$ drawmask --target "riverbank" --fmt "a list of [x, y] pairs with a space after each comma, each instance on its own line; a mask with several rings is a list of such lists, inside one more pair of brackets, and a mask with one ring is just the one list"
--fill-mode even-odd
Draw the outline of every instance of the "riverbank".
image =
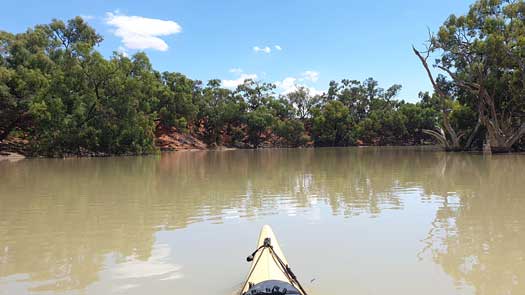
[[5, 160], [10, 161], [15, 161], [20, 160], [26, 158], [29, 153], [29, 141], [18, 138], [9, 137], [5, 140], [0, 142], [0, 162]]
[[[202, 135], [197, 132], [188, 133], [179, 131], [174, 128], [158, 128], [155, 133], [155, 147], [160, 152], [187, 151], [212, 150], [219, 151], [242, 149], [255, 149], [249, 143], [247, 139], [235, 142], [229, 137], [225, 136], [221, 137], [221, 145], [205, 143]], [[25, 158], [44, 157], [51, 158], [55, 157], [62, 158], [89, 157], [102, 157], [115, 156], [112, 154], [94, 152], [82, 149], [77, 153], [71, 153], [54, 156], [49, 156], [37, 154], [31, 152], [30, 141], [20, 138], [10, 136], [5, 140], [0, 143], [0, 160], [16, 161]], [[315, 148], [314, 143], [311, 141], [301, 146], [290, 146], [272, 134], [268, 133], [261, 136], [261, 142], [257, 148], [259, 149], [280, 148]], [[433, 143], [426, 143], [422, 144], [415, 144], [397, 145], [400, 146], [429, 146]], [[369, 146], [359, 142], [356, 146], [361, 147]], [[131, 156], [134, 154], [122, 154], [121, 155]], [[376, 147], [381, 145], [372, 145]]]
[[[163, 129], [157, 129], [155, 136], [155, 146], [158, 152], [193, 151], [223, 151], [243, 149], [261, 149], [284, 148], [314, 148], [314, 142], [308, 142], [304, 145], [300, 146], [289, 146], [270, 134], [263, 135], [260, 145], [256, 148], [244, 141], [233, 143], [230, 138], [224, 136], [222, 145], [212, 144], [207, 144], [200, 138], [199, 134], [195, 134], [180, 132], [173, 128], [171, 130]], [[31, 152], [30, 143], [28, 140], [14, 137], [9, 137], [0, 144], [0, 160], [17, 161], [26, 158], [79, 158], [119, 156], [117, 155], [98, 152], [93, 152], [83, 149], [78, 153], [70, 153], [57, 156], [49, 156], [36, 154]], [[386, 145], [382, 147], [428, 147], [439, 148], [431, 142], [426, 142], [422, 144]], [[354, 147], [369, 147], [374, 146], [379, 147], [383, 145], [366, 145], [360, 142]], [[132, 156], [136, 154], [119, 154], [122, 156]]]
[[2, 161], [6, 161], [15, 162], [27, 158], [23, 155], [18, 153], [8, 152], [0, 152], [0, 162]]
[[[160, 152], [177, 151], [213, 150], [230, 150], [240, 148], [240, 146], [224, 145], [208, 145], [201, 139], [199, 139], [197, 135], [180, 132], [174, 129], [170, 130], [166, 129], [158, 129], [155, 135], [155, 146]], [[31, 141], [16, 137], [11, 136], [3, 141], [0, 141], [0, 160], [14, 160], [29, 157], [48, 157], [52, 158], [54, 156], [47, 156], [38, 154], [31, 151]], [[75, 157], [99, 157], [112, 156], [114, 155], [100, 152], [94, 152], [82, 149], [77, 153], [68, 153], [55, 157], [62, 157], [66, 158]]]
[[[228, 150], [243, 149], [266, 148], [312, 147], [314, 146], [312, 141], [308, 142], [300, 146], [291, 146], [286, 144], [282, 139], [270, 132], [261, 134], [259, 146], [255, 147], [250, 143], [247, 135], [247, 131], [243, 130], [244, 134], [240, 139], [234, 139], [226, 134], [220, 134], [220, 140], [221, 144], [208, 144], [204, 141], [206, 137], [203, 131], [198, 129], [184, 132], [173, 127], [169, 128], [167, 127], [157, 126], [155, 133], [155, 137], [154, 142], [156, 150], [161, 152], [182, 151], [211, 150]], [[101, 152], [95, 152], [81, 148], [78, 152], [53, 155], [44, 155], [36, 153], [32, 150], [30, 141], [19, 137], [11, 136], [0, 142], [0, 152], [5, 159], [10, 155], [18, 155], [22, 157], [47, 157], [51, 158], [55, 157], [60, 158], [89, 157], [104, 157], [118, 155], [136, 155], [131, 153], [112, 154]]]

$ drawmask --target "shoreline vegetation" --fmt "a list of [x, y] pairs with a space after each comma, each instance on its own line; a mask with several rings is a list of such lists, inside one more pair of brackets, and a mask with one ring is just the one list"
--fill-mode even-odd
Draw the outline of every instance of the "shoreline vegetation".
[[472, 4], [469, 12], [463, 16], [451, 15], [439, 29], [437, 34], [431, 34], [425, 50], [413, 49], [416, 58], [420, 60], [434, 88], [434, 93], [420, 92], [417, 104], [398, 99], [401, 84], [383, 88], [372, 78], [361, 81], [346, 79], [330, 82], [325, 94], [312, 94], [308, 88], [297, 85], [293, 92], [276, 94], [276, 85], [248, 79], [234, 89], [224, 88], [220, 80], [201, 81], [191, 79], [180, 73], [155, 71], [144, 51], [130, 56], [115, 52], [107, 59], [96, 48], [104, 39], [80, 17], [66, 21], [54, 20], [49, 24], [35, 26], [22, 33], [0, 32], [0, 153], [50, 157], [128, 155], [148, 154], [168, 150], [290, 147], [403, 146], [440, 144], [448, 151], [462, 151], [511, 152], [525, 149], [525, 36], [525, 1], [492, 1], [480, 0]]

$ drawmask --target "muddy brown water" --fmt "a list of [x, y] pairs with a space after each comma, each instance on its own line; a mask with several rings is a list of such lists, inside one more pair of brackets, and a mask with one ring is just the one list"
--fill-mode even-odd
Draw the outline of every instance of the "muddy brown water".
[[143, 157], [80, 159], [28, 159], [16, 162], [0, 161], [0, 294], [233, 294], [243, 281], [249, 266], [244, 259], [253, 249], [261, 226], [268, 223], [272, 226], [292, 267], [310, 294], [427, 294], [525, 294], [525, 155], [501, 155], [489, 157], [475, 154], [452, 154], [417, 148], [343, 148], [339, 149], [244, 150], [213, 152], [179, 152]]

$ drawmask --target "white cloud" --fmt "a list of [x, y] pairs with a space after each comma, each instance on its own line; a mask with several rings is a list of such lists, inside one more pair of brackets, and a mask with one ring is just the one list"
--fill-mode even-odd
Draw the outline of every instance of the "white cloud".
[[239, 74], [243, 72], [244, 71], [240, 68], [232, 68], [228, 71], [231, 73]]
[[257, 75], [255, 74], [241, 74], [239, 78], [232, 80], [222, 80], [222, 83], [224, 87], [229, 88], [234, 88], [238, 86], [239, 85], [243, 84], [246, 79], [250, 79], [254, 80], [257, 79]]
[[309, 81], [316, 82], [318, 81], [319, 77], [319, 72], [314, 71], [310, 70], [309, 70], [307, 71], [306, 71], [301, 74], [304, 79]]
[[128, 257], [128, 261], [121, 262], [115, 267], [111, 271], [112, 278], [119, 279], [136, 279], [153, 277], [174, 278], [176, 274], [178, 279], [182, 277], [181, 266], [173, 264], [166, 260], [171, 256], [171, 250], [167, 244], [161, 244], [156, 246], [152, 249], [150, 257], [146, 260], [141, 260], [134, 257]]
[[253, 51], [257, 53], [264, 53], [268, 54], [272, 52], [272, 48], [278, 51], [282, 51], [282, 47], [279, 45], [274, 45], [273, 47], [267, 46], [262, 47], [256, 46], [253, 47]]
[[297, 79], [293, 77], [288, 77], [283, 80], [274, 82], [275, 85], [280, 89], [281, 89], [281, 94], [285, 95], [296, 90], [298, 85], [296, 83]]
[[311, 95], [323, 95], [326, 91], [315, 89], [317, 88], [311, 87], [307, 87], [309, 90]]
[[125, 47], [129, 49], [153, 49], [161, 51], [166, 51], [168, 47], [167, 43], [159, 37], [180, 33], [182, 30], [181, 26], [177, 23], [173, 21], [156, 19], [139, 16], [132, 16], [122, 15], [117, 13], [107, 13], [105, 20], [107, 24], [116, 28], [114, 34], [122, 39], [122, 42]]
[[117, 50], [117, 53], [121, 54], [125, 57], [129, 57], [129, 55], [126, 48], [122, 46], [119, 46]]
[[320, 95], [324, 93], [324, 91], [318, 90], [313, 87], [310, 87], [306, 85], [298, 83], [299, 79], [292, 77], [288, 77], [283, 80], [274, 82], [274, 83], [280, 91], [280, 94], [285, 95], [297, 90], [300, 87], [304, 87], [308, 89], [311, 95]]
[[267, 54], [269, 54], [271, 52], [271, 48], [267, 46], [263, 47], [262, 48], [258, 46], [254, 46], [253, 49], [256, 53], [263, 52]]

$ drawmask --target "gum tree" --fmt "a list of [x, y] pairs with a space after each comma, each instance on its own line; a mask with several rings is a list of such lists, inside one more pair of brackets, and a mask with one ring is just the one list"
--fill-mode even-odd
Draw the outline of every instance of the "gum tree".
[[[427, 52], [414, 51], [423, 64], [431, 80], [435, 90], [441, 98], [443, 125], [444, 129], [440, 133], [428, 131], [454, 149], [468, 148], [481, 125], [486, 129], [486, 141], [493, 152], [509, 152], [512, 147], [525, 133], [525, 122], [523, 118], [525, 111], [525, 2], [521, 0], [479, 0], [472, 5], [466, 15], [459, 16], [451, 15], [440, 28], [438, 33], [430, 38]], [[453, 129], [449, 121], [451, 96], [433, 76], [427, 61], [432, 54], [438, 54], [434, 67], [443, 72], [457, 90], [468, 94], [463, 102], [478, 113], [478, 124], [463, 147], [460, 141], [463, 134]]]

